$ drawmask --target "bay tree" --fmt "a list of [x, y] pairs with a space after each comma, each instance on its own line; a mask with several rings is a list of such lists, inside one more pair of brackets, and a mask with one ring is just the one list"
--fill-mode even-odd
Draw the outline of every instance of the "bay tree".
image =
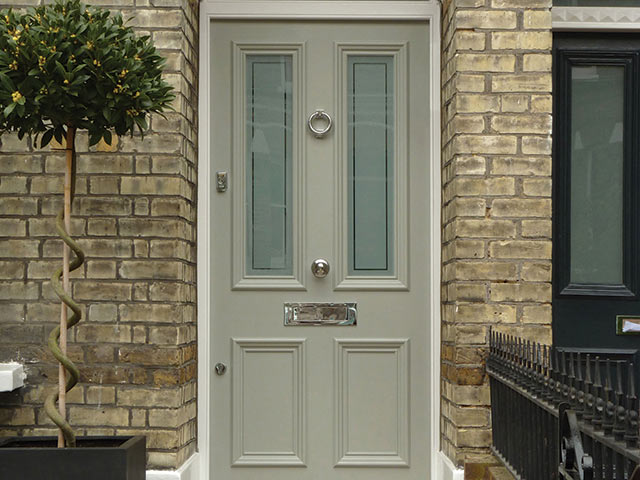
[[62, 265], [51, 277], [51, 283], [61, 302], [60, 325], [54, 328], [49, 337], [49, 347], [60, 364], [60, 379], [57, 391], [45, 399], [45, 411], [60, 430], [58, 446], [75, 446], [75, 434], [66, 420], [65, 394], [78, 382], [79, 371], [66, 355], [67, 329], [79, 322], [82, 308], [70, 296], [69, 273], [83, 264], [84, 254], [69, 234], [76, 165], [75, 134], [80, 130], [87, 130], [90, 146], [102, 140], [111, 145], [114, 133], [118, 135], [139, 133], [142, 137], [148, 128], [148, 114], [166, 111], [175, 97], [172, 89], [162, 77], [165, 60], [158, 54], [149, 36], [140, 36], [126, 23], [121, 14], [84, 4], [78, 0], [57, 0], [52, 4], [17, 12], [11, 9], [0, 11], [0, 135], [13, 131], [21, 140], [27, 136], [42, 149], [54, 139], [66, 148], [63, 209], [56, 218], [56, 229], [63, 242]]

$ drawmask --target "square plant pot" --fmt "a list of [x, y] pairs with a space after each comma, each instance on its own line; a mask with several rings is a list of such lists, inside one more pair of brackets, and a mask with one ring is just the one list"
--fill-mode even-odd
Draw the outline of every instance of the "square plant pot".
[[0, 439], [0, 479], [9, 480], [145, 480], [146, 460], [146, 440], [144, 436], [124, 437], [126, 436], [104, 437], [77, 437], [77, 448], [56, 448], [57, 437], [12, 437]]

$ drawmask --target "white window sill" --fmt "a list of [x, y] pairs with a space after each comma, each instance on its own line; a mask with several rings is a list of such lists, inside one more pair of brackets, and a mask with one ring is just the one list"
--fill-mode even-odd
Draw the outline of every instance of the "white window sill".
[[16, 363], [0, 363], [0, 392], [12, 391], [23, 386], [25, 377], [23, 365]]

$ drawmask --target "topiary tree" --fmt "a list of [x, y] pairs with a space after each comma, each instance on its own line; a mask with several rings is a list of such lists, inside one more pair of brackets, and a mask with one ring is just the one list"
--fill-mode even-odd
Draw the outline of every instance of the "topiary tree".
[[[165, 62], [157, 53], [149, 37], [138, 37], [131, 27], [127, 26], [120, 14], [112, 14], [107, 10], [85, 5], [78, 0], [58, 0], [53, 4], [29, 9], [24, 13], [8, 10], [0, 11], [0, 135], [5, 132], [16, 132], [21, 140], [26, 135], [32, 136], [42, 149], [54, 138], [60, 143], [66, 143], [66, 170], [64, 182], [64, 206], [56, 220], [57, 231], [63, 241], [63, 264], [51, 277], [52, 285], [61, 302], [60, 326], [54, 328], [49, 337], [49, 347], [60, 364], [59, 390], [45, 399], [45, 411], [60, 430], [58, 446], [75, 446], [75, 435], [66, 420], [65, 395], [78, 381], [79, 371], [66, 355], [66, 330], [81, 320], [81, 308], [70, 296], [69, 273], [82, 265], [85, 255], [69, 235], [71, 210], [75, 181], [75, 139], [77, 130], [88, 130], [90, 146], [103, 139], [109, 145], [112, 141], [112, 129], [119, 135], [138, 130], [142, 136], [147, 128], [147, 114], [166, 110], [174, 98], [171, 87], [162, 79], [161, 72]], [[75, 254], [70, 262], [70, 251]], [[68, 318], [68, 308], [73, 312]]]

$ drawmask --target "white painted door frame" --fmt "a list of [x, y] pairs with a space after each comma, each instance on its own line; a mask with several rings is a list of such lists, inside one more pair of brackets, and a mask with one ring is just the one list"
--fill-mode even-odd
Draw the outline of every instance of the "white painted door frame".
[[194, 474], [187, 477], [191, 480], [210, 480], [210, 448], [213, 435], [209, 420], [213, 369], [210, 348], [211, 323], [210, 282], [211, 236], [209, 231], [215, 227], [215, 219], [210, 218], [211, 184], [210, 158], [211, 148], [209, 135], [204, 134], [209, 127], [210, 109], [210, 25], [212, 20], [231, 19], [256, 20], [260, 19], [355, 20], [405, 20], [430, 22], [430, 96], [432, 138], [430, 156], [430, 233], [432, 241], [430, 283], [432, 302], [425, 316], [432, 320], [429, 326], [431, 351], [429, 370], [432, 396], [430, 404], [431, 444], [431, 476], [433, 480], [443, 478], [442, 461], [439, 454], [440, 436], [440, 318], [441, 196], [440, 145], [440, 5], [436, 0], [418, 1], [341, 1], [335, 0], [315, 1], [299, 0], [295, 1], [203, 0], [200, 6], [199, 99], [198, 211], [197, 222], [198, 362], [198, 451]]

